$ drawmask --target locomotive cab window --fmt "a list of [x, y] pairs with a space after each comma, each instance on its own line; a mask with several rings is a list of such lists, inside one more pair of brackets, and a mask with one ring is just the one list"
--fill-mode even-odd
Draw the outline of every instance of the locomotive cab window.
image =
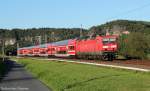
[[103, 38], [102, 42], [104, 43], [102, 44], [106, 44], [109, 43], [109, 38]]
[[104, 43], [102, 44], [112, 43], [116, 42], [116, 38], [103, 38], [102, 42]]
[[112, 43], [116, 42], [116, 38], [111, 38], [108, 40]]

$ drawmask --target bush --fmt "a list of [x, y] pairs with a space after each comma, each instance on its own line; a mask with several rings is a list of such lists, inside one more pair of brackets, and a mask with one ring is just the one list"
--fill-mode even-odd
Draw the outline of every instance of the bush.
[[134, 58], [147, 59], [147, 55], [149, 54], [150, 50], [150, 44], [149, 39], [150, 37], [143, 33], [138, 32], [134, 32], [126, 36], [121, 36], [120, 41], [119, 39], [120, 50], [119, 48], [119, 53], [126, 56]]

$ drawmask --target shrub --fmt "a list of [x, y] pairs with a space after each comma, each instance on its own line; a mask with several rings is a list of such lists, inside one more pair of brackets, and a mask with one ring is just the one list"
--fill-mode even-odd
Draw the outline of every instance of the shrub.
[[119, 40], [120, 50], [119, 48], [119, 53], [123, 55], [129, 56], [133, 58], [135, 58], [146, 59], [147, 57], [147, 55], [150, 51], [149, 52], [150, 48], [149, 36], [146, 36], [146, 34], [138, 32], [134, 32], [130, 34], [124, 37], [125, 36], [121, 36], [121, 38]]

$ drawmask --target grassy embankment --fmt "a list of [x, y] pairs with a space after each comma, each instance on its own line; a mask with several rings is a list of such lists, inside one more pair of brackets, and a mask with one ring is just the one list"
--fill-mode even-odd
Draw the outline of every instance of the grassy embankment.
[[26, 68], [27, 69], [31, 72], [32, 72], [34, 76], [35, 76], [39, 79], [54, 91], [150, 91], [150, 73], [137, 72], [133, 71], [124, 70], [111, 68], [100, 67], [88, 65], [80, 64], [69, 63], [65, 62], [47, 61], [41, 61], [30, 59], [21, 59], [17, 62], [24, 64]]

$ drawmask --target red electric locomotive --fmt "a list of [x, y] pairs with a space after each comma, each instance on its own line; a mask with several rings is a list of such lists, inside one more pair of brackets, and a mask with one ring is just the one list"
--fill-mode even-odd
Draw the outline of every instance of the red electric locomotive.
[[83, 40], [77, 40], [76, 43], [76, 53], [78, 57], [83, 57], [92, 59], [95, 58], [93, 59], [97, 58], [96, 59], [112, 60], [115, 58], [117, 50], [117, 41], [116, 43], [117, 37], [115, 36], [97, 36], [96, 38]]

